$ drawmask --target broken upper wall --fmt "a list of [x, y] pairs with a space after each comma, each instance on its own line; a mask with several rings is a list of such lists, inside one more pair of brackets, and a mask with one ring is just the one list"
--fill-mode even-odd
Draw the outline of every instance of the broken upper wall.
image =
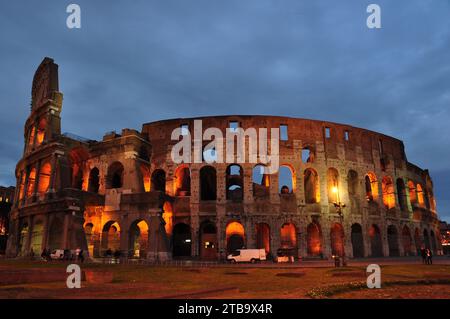
[[313, 120], [275, 116], [248, 115], [242, 116], [235, 116], [221, 116], [163, 120], [144, 124], [142, 130], [142, 134], [147, 136], [154, 148], [155, 157], [151, 161], [161, 164], [166, 160], [166, 152], [170, 152], [170, 145], [176, 144], [178, 141], [171, 141], [171, 135], [173, 130], [182, 126], [187, 126], [192, 136], [194, 127], [194, 120], [202, 120], [203, 132], [210, 127], [216, 127], [222, 130], [224, 138], [226, 130], [232, 122], [245, 129], [250, 128], [275, 128], [286, 125], [288, 137], [286, 141], [280, 140], [280, 156], [293, 156], [294, 141], [300, 142], [300, 148], [309, 148], [314, 153], [323, 147], [325, 159], [342, 159], [357, 162], [358, 155], [362, 158], [364, 163], [380, 166], [382, 170], [397, 168], [398, 169], [406, 169], [407, 158], [405, 154], [403, 142], [395, 138], [371, 131], [343, 124]]

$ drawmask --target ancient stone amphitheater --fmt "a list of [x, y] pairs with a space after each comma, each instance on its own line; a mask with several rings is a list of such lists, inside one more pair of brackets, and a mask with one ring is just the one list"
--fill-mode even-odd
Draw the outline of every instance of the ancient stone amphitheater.
[[[174, 258], [220, 259], [238, 248], [264, 248], [270, 255], [287, 254], [305, 258], [328, 258], [333, 255], [352, 257], [401, 256], [416, 255], [422, 245], [440, 253], [438, 222], [432, 182], [428, 172], [408, 162], [402, 141], [376, 132], [337, 123], [276, 116], [222, 116], [172, 119], [144, 124], [141, 131], [123, 129], [121, 133], [107, 133], [101, 141], [87, 140], [71, 134], [61, 134], [60, 119], [62, 96], [58, 88], [58, 66], [49, 58], [45, 58], [35, 73], [32, 91], [32, 109], [25, 125], [25, 144], [23, 156], [16, 168], [17, 186], [11, 220], [7, 253], [11, 256], [38, 254], [45, 248], [82, 248], [94, 257], [115, 256], [164, 260]], [[228, 128], [280, 128], [279, 156], [280, 168], [276, 174], [266, 174], [256, 163], [173, 163], [170, 150], [177, 141], [171, 139], [172, 130], [182, 128], [186, 135], [194, 127], [194, 120], [202, 120], [203, 129], [213, 126], [224, 131]]]

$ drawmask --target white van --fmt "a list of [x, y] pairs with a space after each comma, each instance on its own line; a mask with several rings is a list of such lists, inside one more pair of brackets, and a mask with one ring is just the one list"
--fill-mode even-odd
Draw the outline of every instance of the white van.
[[266, 254], [265, 249], [240, 249], [235, 252], [231, 254], [227, 257], [227, 260], [233, 263], [244, 262], [248, 262], [255, 263], [259, 261], [266, 260]]

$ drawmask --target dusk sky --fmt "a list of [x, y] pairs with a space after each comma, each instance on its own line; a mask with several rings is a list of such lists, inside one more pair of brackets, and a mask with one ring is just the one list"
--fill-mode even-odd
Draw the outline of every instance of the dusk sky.
[[[140, 130], [143, 123], [168, 118], [226, 114], [246, 114], [279, 115], [333, 121], [381, 132], [404, 141], [408, 160], [423, 168], [428, 168], [433, 179], [440, 218], [450, 221], [450, 19], [450, 4], [449, 0], [367, 1], [235, 0], [83, 1], [1, 1], [0, 11], [0, 185], [15, 185], [14, 169], [23, 152], [23, 127], [30, 110], [32, 76], [44, 56], [52, 57], [59, 66], [60, 91], [64, 94], [61, 131], [100, 140], [105, 132], [129, 127]], [[81, 29], [69, 29], [66, 25], [66, 8], [71, 2], [81, 6]], [[371, 2], [381, 6], [381, 29], [370, 29], [366, 27], [367, 7]]]

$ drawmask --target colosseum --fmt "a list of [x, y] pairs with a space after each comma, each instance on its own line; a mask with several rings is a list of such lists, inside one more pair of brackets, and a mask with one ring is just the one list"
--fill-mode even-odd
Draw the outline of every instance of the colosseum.
[[[442, 251], [439, 239], [439, 226], [432, 181], [428, 172], [408, 162], [402, 141], [379, 133], [347, 125], [323, 121], [276, 116], [238, 115], [171, 119], [143, 124], [141, 131], [130, 129], [105, 134], [101, 141], [85, 139], [69, 133], [62, 134], [60, 120], [63, 98], [58, 82], [58, 66], [51, 58], [44, 58], [33, 78], [31, 111], [24, 127], [24, 151], [16, 169], [17, 186], [11, 216], [7, 255], [12, 256], [25, 256], [31, 253], [38, 254], [44, 249], [83, 249], [92, 257], [104, 257], [113, 253], [124, 258], [145, 258], [149, 260], [166, 260], [174, 258], [217, 260], [242, 247], [265, 249], [271, 257], [286, 251], [298, 258], [329, 258], [334, 255], [352, 258], [416, 255], [421, 247], [428, 247], [438, 254]], [[202, 120], [203, 128], [214, 127], [225, 132], [227, 128], [280, 128], [279, 155], [280, 166], [277, 173], [267, 174], [259, 163], [174, 163], [170, 153], [176, 141], [171, 138], [172, 131], [177, 128], [188, 135], [194, 125], [194, 120]], [[216, 156], [214, 150], [205, 156]]]

